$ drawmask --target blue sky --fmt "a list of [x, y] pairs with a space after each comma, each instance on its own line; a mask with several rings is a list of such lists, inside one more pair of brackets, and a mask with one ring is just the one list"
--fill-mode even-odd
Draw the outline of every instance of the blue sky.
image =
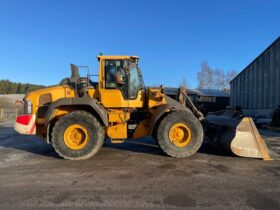
[[101, 51], [103, 54], [140, 55], [140, 66], [143, 72], [144, 80], [147, 85], [162, 84], [166, 86], [178, 86], [184, 76], [193, 89], [197, 86], [197, 73], [203, 61], [208, 61], [211, 67], [227, 70], [234, 69], [240, 71], [280, 35], [280, 0], [274, 0], [233, 0], [213, 0], [209, 1], [195, 0], [136, 1], [122, 0], [115, 1], [73, 0], [0, 0], [0, 79], [9, 79], [13, 81], [49, 85], [58, 83], [61, 79], [70, 75], [69, 64], [89, 65], [93, 73], [97, 72], [98, 65], [96, 57]]

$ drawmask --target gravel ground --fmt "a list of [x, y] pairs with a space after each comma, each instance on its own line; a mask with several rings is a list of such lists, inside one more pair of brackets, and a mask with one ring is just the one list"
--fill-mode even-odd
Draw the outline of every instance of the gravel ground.
[[129, 209], [133, 208], [166, 209], [182, 208], [195, 209], [280, 209], [280, 134], [275, 132], [262, 130], [261, 133], [271, 151], [274, 161], [262, 161], [262, 160], [219, 155], [215, 150], [204, 145], [197, 154], [187, 159], [175, 159], [165, 156], [153, 142], [152, 138], [145, 138], [136, 141], [130, 140], [123, 144], [114, 145], [106, 141], [103, 148], [94, 158], [83, 161], [71, 161], [60, 159], [51, 146], [38, 137], [20, 135], [14, 132], [11, 123], [0, 123], [0, 209], [13, 209], [66, 208], [110, 208]]

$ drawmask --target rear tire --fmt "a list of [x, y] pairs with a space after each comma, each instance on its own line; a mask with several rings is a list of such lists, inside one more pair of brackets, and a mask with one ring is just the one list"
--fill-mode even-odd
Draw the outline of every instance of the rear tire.
[[95, 155], [101, 148], [103, 144], [105, 136], [103, 127], [99, 121], [91, 114], [85, 111], [74, 111], [59, 119], [56, 123], [53, 129], [52, 136], [52, 144], [55, 150], [59, 155], [65, 159], [74, 160], [78, 160], [87, 159]]
[[168, 155], [174, 157], [179, 158], [183, 158], [188, 157], [196, 153], [202, 144], [203, 140], [203, 129], [201, 124], [199, 120], [194, 116], [192, 112], [184, 111], [176, 111], [172, 112], [162, 119], [159, 125], [157, 132], [157, 137], [160, 148]]

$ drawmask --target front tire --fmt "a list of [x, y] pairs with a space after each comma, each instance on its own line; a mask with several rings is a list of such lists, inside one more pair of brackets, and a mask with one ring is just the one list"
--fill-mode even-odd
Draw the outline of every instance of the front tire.
[[65, 159], [74, 160], [78, 160], [87, 159], [95, 155], [101, 148], [103, 144], [105, 136], [103, 127], [99, 121], [91, 114], [85, 111], [74, 111], [59, 119], [56, 123], [53, 129], [52, 136], [52, 144], [55, 150], [59, 155]]
[[194, 116], [192, 112], [184, 111], [176, 111], [170, 113], [163, 118], [159, 125], [157, 132], [157, 137], [160, 148], [168, 155], [174, 157], [179, 158], [183, 158], [188, 157], [196, 153], [202, 144], [203, 140], [203, 129], [201, 124], [198, 119]]

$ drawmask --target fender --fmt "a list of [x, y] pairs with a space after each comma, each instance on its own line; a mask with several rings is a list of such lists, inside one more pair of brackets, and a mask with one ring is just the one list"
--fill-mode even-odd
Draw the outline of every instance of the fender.
[[153, 114], [150, 121], [149, 135], [152, 135], [154, 131], [155, 126], [163, 114], [167, 112], [169, 108], [169, 105], [168, 104], [164, 104], [162, 105], [157, 107], [156, 111]]
[[45, 126], [47, 126], [54, 117], [55, 109], [61, 106], [81, 105], [86, 105], [91, 107], [98, 115], [105, 126], [108, 126], [108, 116], [107, 112], [105, 108], [99, 104], [97, 100], [93, 98], [61, 98], [63, 99], [59, 99], [51, 104], [48, 108], [45, 118], [46, 119]]

